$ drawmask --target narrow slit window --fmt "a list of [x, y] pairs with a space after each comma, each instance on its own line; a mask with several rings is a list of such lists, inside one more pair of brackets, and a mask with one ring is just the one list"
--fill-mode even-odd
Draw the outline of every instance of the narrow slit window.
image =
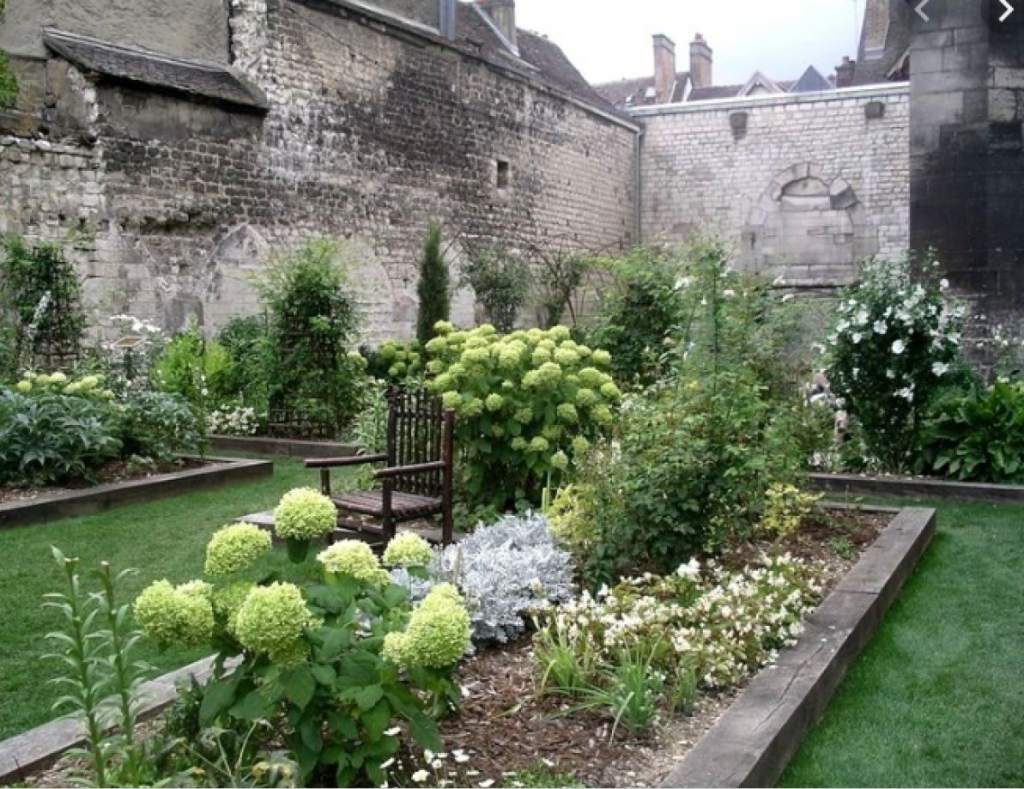
[[506, 189], [510, 186], [511, 174], [510, 164], [508, 161], [498, 160], [496, 169], [497, 177], [497, 189]]

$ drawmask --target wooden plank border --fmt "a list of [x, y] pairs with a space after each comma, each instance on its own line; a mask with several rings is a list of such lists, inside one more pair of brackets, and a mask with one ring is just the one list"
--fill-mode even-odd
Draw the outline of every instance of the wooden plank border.
[[348, 457], [358, 454], [358, 447], [344, 443], [296, 440], [262, 437], [246, 437], [219, 435], [210, 435], [209, 439], [211, 448], [216, 451], [255, 455], [277, 455], [302, 458]]
[[1024, 486], [953, 481], [934, 478], [897, 477], [844, 474], [811, 473], [808, 477], [812, 487], [828, 493], [855, 496], [893, 497], [958, 501], [971, 501], [991, 503], [1024, 503]]
[[127, 504], [170, 497], [199, 489], [272, 476], [274, 464], [270, 461], [216, 457], [195, 458], [186, 455], [187, 459], [201, 459], [213, 464], [197, 468], [157, 475], [143, 479], [100, 485], [91, 488], [42, 496], [34, 499], [0, 504], [0, 530], [25, 525], [91, 514]]

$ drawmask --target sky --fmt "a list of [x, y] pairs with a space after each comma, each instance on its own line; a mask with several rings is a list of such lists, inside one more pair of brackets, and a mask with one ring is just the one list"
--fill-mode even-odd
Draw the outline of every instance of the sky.
[[811, 63], [827, 77], [846, 54], [855, 59], [865, 0], [627, 0], [517, 0], [517, 26], [543, 34], [559, 45], [591, 84], [653, 74], [652, 34], [664, 33], [676, 42], [678, 71], [688, 70], [688, 45], [695, 33], [700, 32], [714, 51], [713, 75], [715, 84], [744, 83], [758, 69], [774, 80], [797, 79]]

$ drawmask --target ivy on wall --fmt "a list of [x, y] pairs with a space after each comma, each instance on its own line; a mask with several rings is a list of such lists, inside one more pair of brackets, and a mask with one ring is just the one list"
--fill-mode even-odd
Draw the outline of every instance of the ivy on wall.
[[[5, 52], [0, 51], [0, 109], [6, 109], [12, 107], [15, 103], [18, 91], [18, 86], [17, 81], [10, 68], [9, 58]], [[0, 16], [3, 15], [6, 9], [6, 0], [0, 0]]]

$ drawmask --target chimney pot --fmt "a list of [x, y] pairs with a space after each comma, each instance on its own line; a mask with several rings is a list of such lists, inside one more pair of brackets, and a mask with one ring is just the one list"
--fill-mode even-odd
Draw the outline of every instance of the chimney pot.
[[675, 44], [672, 39], [663, 34], [655, 34], [653, 38], [655, 71], [654, 76], [654, 102], [659, 104], [670, 102], [673, 95], [677, 76], [676, 65]]
[[856, 64], [849, 56], [843, 56], [842, 63], [836, 67], [836, 88], [842, 88], [852, 86], [854, 80]]
[[713, 83], [713, 52], [701, 34], [697, 33], [690, 45], [690, 79], [694, 88], [701, 88], [710, 87]]

